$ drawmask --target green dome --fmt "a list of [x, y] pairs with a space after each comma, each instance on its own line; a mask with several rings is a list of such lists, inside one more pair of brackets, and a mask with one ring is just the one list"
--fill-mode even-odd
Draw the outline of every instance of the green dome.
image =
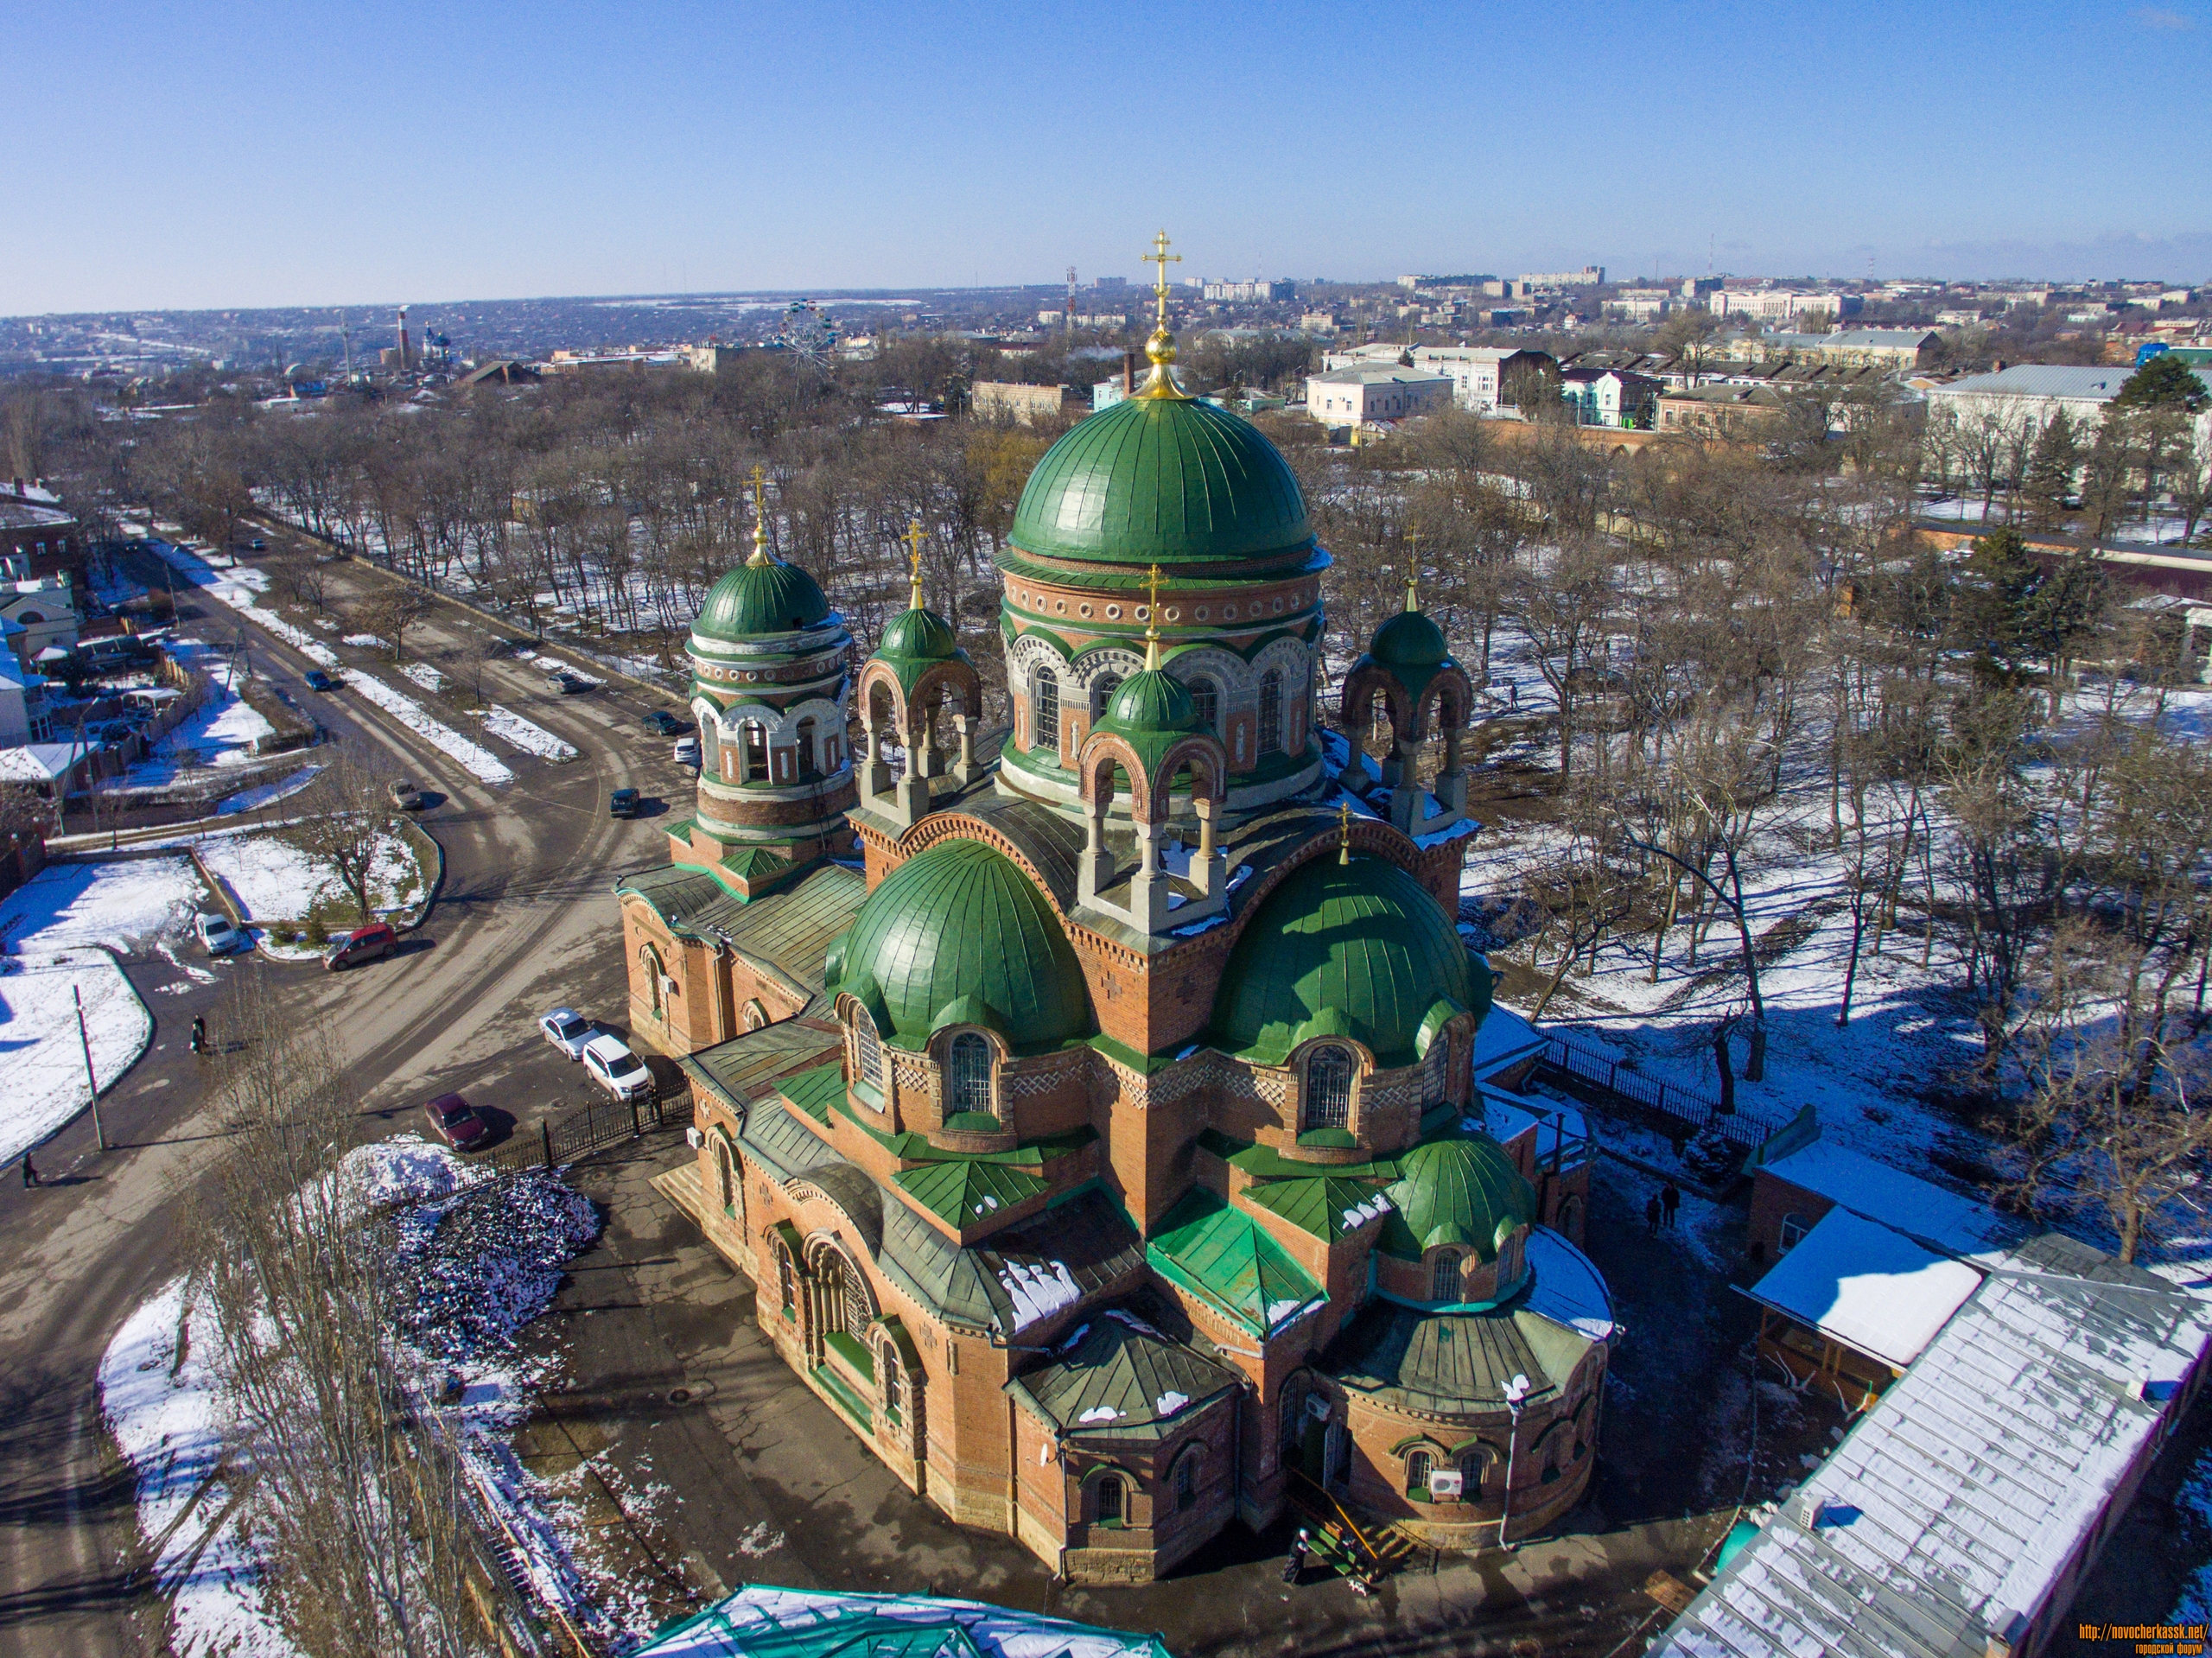
[[1408, 872], [1384, 860], [1360, 855], [1345, 864], [1325, 854], [1299, 867], [1270, 895], [1245, 928], [1223, 975], [1212, 1024], [1217, 1045], [1266, 1063], [1279, 1063], [1299, 1044], [1314, 1036], [1337, 1033], [1364, 1042], [1384, 1068], [1414, 1064], [1423, 1028], [1459, 1012], [1487, 1013], [1490, 975], [1470, 955], [1450, 915]]
[[1398, 1159], [1402, 1178], [1385, 1190], [1394, 1209], [1377, 1239], [1377, 1248], [1399, 1259], [1418, 1260], [1426, 1250], [1447, 1246], [1471, 1247], [1484, 1262], [1494, 1261], [1501, 1246], [1518, 1229], [1533, 1223], [1536, 1214], [1536, 1196], [1499, 1143], [1486, 1134], [1473, 1134], [1426, 1142]]
[[1198, 728], [1200, 721], [1194, 702], [1185, 686], [1160, 669], [1144, 669], [1130, 676], [1114, 691], [1102, 723], [1132, 731], [1156, 733], [1181, 732]]
[[1084, 420], [1054, 443], [1029, 476], [1008, 538], [1021, 551], [1051, 557], [1138, 565], [1186, 566], [1302, 553], [1313, 538], [1297, 480], [1274, 445], [1247, 422], [1208, 403], [1135, 397]]
[[885, 1036], [917, 1049], [937, 1030], [952, 1024], [979, 1024], [995, 1030], [1018, 1049], [1056, 1044], [1087, 1033], [1092, 1025], [1087, 988], [1079, 963], [1047, 901], [1014, 862], [980, 842], [956, 839], [938, 842], [908, 860], [883, 880], [863, 903], [850, 930], [830, 949], [827, 975], [833, 991], [852, 994], [868, 1007]]
[[823, 623], [830, 614], [829, 604], [815, 580], [798, 565], [778, 561], [745, 563], [728, 572], [711, 589], [692, 630], [696, 635], [724, 642], [742, 642], [761, 636], [795, 632]]
[[1450, 658], [1449, 646], [1441, 630], [1425, 613], [1408, 608], [1390, 618], [1375, 632], [1368, 653], [1377, 663], [1386, 667], [1433, 671]]
[[930, 662], [956, 659], [959, 651], [954, 630], [946, 619], [925, 608], [911, 608], [894, 617], [886, 628], [876, 653], [880, 657]]

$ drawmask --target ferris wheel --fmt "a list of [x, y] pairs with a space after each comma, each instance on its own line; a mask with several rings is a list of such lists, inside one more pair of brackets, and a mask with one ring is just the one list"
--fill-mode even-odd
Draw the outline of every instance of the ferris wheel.
[[840, 333], [835, 322], [810, 299], [794, 300], [786, 308], [780, 330], [771, 339], [771, 346], [786, 351], [810, 368], [826, 375], [836, 359]]

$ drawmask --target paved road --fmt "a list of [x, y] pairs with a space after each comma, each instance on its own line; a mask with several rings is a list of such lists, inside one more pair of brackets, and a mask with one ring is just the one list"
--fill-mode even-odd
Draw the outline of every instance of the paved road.
[[[178, 1269], [177, 1194], [204, 1175], [221, 1147], [207, 1100], [207, 1064], [188, 1054], [183, 1034], [194, 1013], [206, 1013], [217, 1037], [231, 994], [275, 998], [300, 1018], [331, 1020], [359, 1078], [371, 1135], [415, 1127], [420, 1101], [451, 1087], [507, 1111], [522, 1128], [588, 1097], [582, 1075], [535, 1036], [535, 1013], [563, 1001], [621, 1030], [626, 1014], [612, 876], [665, 857], [659, 821], [614, 822], [604, 811], [609, 791], [630, 785], [682, 812], [690, 780], [641, 723], [651, 694], [615, 683], [578, 697], [548, 696], [536, 671], [490, 656], [490, 631], [462, 611], [445, 607], [408, 635], [409, 653], [443, 657], [458, 683], [481, 660], [486, 690], [582, 751], [565, 765], [512, 755], [513, 784], [491, 788], [359, 696], [308, 692], [299, 654], [249, 623], [254, 666], [324, 721], [339, 742], [371, 753], [445, 797], [423, 819], [448, 857], [443, 892], [429, 921], [397, 957], [340, 975], [251, 957], [188, 974], [157, 955], [126, 965], [156, 1020], [155, 1046], [102, 1105], [112, 1151], [96, 1156], [87, 1117], [41, 1148], [48, 1189], [0, 1188], [0, 1655], [155, 1651], [162, 1640], [162, 1610], [141, 1578], [129, 1483], [103, 1443], [93, 1378], [99, 1355], [124, 1316]], [[179, 592], [183, 629], [227, 638], [238, 616], [204, 595]], [[327, 567], [334, 603], [366, 591], [378, 574], [343, 563]], [[406, 688], [390, 665], [340, 647], [360, 667]], [[312, 555], [276, 536], [270, 564]]]

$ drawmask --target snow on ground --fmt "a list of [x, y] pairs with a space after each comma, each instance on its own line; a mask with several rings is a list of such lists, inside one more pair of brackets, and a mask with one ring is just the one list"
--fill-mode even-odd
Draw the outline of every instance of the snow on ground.
[[[208, 835], [194, 843], [201, 861], [235, 895], [250, 922], [302, 922], [318, 905], [329, 904], [350, 909], [353, 900], [334, 867], [270, 834]], [[405, 841], [395, 833], [381, 836], [368, 882], [372, 906], [387, 915], [421, 901], [423, 879], [420, 863]]]
[[219, 659], [198, 640], [174, 639], [167, 643], [173, 655], [207, 676], [211, 689], [200, 706], [156, 744], [150, 754], [130, 765], [120, 788], [162, 787], [174, 783], [181, 772], [195, 767], [238, 765], [253, 758], [256, 741], [274, 734], [273, 725], [244, 700], [238, 689], [245, 678], [233, 661]]
[[503, 707], [493, 705], [478, 713], [488, 734], [522, 750], [551, 762], [561, 763], [577, 758], [578, 749], [538, 725]]
[[389, 642], [372, 632], [348, 633], [342, 637], [341, 643], [350, 646], [383, 650], [390, 648]]
[[31, 952], [100, 944], [121, 951], [186, 927], [203, 899], [203, 887], [188, 859], [178, 856], [92, 863], [54, 863], [0, 903], [0, 937], [10, 950]]
[[511, 768], [484, 747], [431, 717], [420, 704], [372, 677], [355, 670], [347, 680], [352, 688], [448, 755], [481, 781], [495, 785], [512, 782], [515, 776]]
[[[8, 1085], [0, 1090], [0, 1164], [12, 1160], [72, 1120], [92, 1097], [85, 1066], [85, 1041], [89, 1040], [93, 1072], [101, 1086], [109, 1085], [144, 1051], [153, 1030], [149, 1013], [112, 958], [95, 949], [44, 951], [0, 960], [0, 1066], [4, 1066]], [[77, 998], [81, 998], [85, 1031], [80, 1039]]]
[[[410, 1323], [401, 1334], [429, 1387], [421, 1402], [424, 1413], [455, 1449], [482, 1496], [499, 1505], [524, 1545], [523, 1565], [535, 1583], [585, 1623], [604, 1628], [606, 1615], [583, 1599], [582, 1581], [544, 1508], [544, 1493], [507, 1450], [506, 1436], [530, 1413], [546, 1365], [520, 1356], [514, 1336], [550, 1302], [569, 1260], [596, 1235], [600, 1223], [592, 1204], [544, 1170], [505, 1181], [410, 1134], [354, 1151], [341, 1166], [354, 1197], [365, 1206], [391, 1210]], [[209, 1360], [220, 1348], [207, 1305], [181, 1279], [162, 1289], [126, 1321], [110, 1345], [99, 1370], [104, 1412], [136, 1475], [139, 1528], [158, 1551], [157, 1585], [174, 1601], [177, 1650], [187, 1658], [216, 1658], [217, 1654], [280, 1655], [292, 1651], [266, 1615], [242, 1509], [233, 1509], [220, 1460], [225, 1386]]]
[[268, 610], [257, 607], [257, 600], [268, 588], [268, 575], [263, 571], [245, 567], [221, 571], [188, 549], [163, 541], [149, 540], [146, 544], [171, 569], [225, 605], [240, 612], [251, 611], [259, 624], [323, 668], [335, 670], [341, 665], [336, 653], [304, 631]]
[[435, 667], [427, 663], [413, 662], [403, 665], [399, 670], [402, 675], [425, 690], [435, 693], [443, 689], [447, 682], [446, 676]]
[[543, 652], [521, 652], [521, 657], [549, 673], [563, 673], [584, 683], [594, 685], [604, 684], [604, 681], [580, 669], [569, 660]]
[[232, 815], [256, 810], [285, 798], [306, 787], [323, 769], [320, 765], [308, 765], [276, 782], [242, 791], [219, 802], [215, 810], [218, 815]]

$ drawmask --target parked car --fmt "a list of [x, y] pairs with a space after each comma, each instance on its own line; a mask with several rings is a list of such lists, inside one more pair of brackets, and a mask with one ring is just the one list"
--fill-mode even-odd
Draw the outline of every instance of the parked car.
[[620, 1039], [605, 1033], [594, 1036], [582, 1048], [582, 1058], [587, 1070], [619, 1100], [628, 1101], [649, 1096], [656, 1087], [651, 1070]]
[[377, 922], [355, 930], [345, 937], [333, 941], [324, 953], [324, 965], [333, 971], [386, 956], [397, 947], [397, 931], [387, 923]]
[[565, 671], [548, 673], [545, 678], [546, 689], [554, 694], [565, 696], [578, 693], [587, 689], [586, 682]]
[[423, 803], [422, 796], [416, 785], [409, 779], [397, 779], [389, 784], [387, 792], [394, 805], [404, 811], [414, 811], [422, 809]]
[[201, 913], [195, 918], [194, 929], [200, 943], [207, 955], [213, 956], [230, 953], [245, 943], [245, 937], [226, 917], [217, 913]]
[[641, 797], [635, 788], [620, 788], [613, 791], [609, 797], [609, 813], [613, 817], [633, 818], [637, 816], [641, 808]]
[[677, 741], [673, 746], [672, 756], [676, 763], [698, 768], [702, 764], [699, 740], [695, 736], [687, 736]]
[[648, 711], [644, 717], [645, 724], [661, 735], [672, 737], [685, 732], [689, 727], [688, 722], [664, 709], [655, 708]]
[[482, 1143], [489, 1132], [488, 1126], [463, 1096], [458, 1094], [445, 1094], [426, 1102], [424, 1109], [438, 1135], [456, 1150], [469, 1150]]
[[249, 544], [251, 550], [257, 552], [266, 551], [268, 543], [264, 538], [257, 537], [251, 539]]
[[338, 683], [333, 677], [320, 669], [308, 670], [304, 677], [304, 682], [310, 689], [318, 692], [328, 692], [336, 689]]
[[546, 1039], [572, 1060], [580, 1059], [584, 1050], [597, 1034], [593, 1025], [580, 1013], [568, 1007], [557, 1007], [540, 1018], [539, 1026]]

